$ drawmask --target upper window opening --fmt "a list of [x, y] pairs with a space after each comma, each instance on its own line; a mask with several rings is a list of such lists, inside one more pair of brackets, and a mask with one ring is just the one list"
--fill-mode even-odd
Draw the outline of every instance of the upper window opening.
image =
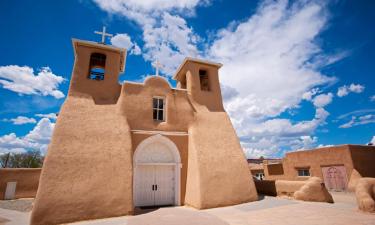
[[98, 53], [93, 53], [90, 58], [90, 62], [89, 79], [96, 80], [104, 80], [105, 70], [106, 57], [104, 54]]
[[164, 98], [160, 97], [154, 97], [153, 100], [153, 119], [157, 121], [164, 121], [165, 119], [165, 112], [164, 114], [165, 103]]
[[206, 91], [210, 91], [209, 82], [208, 74], [206, 70], [199, 70], [199, 74], [200, 82], [201, 90]]
[[310, 176], [310, 172], [308, 168], [303, 168], [301, 169], [297, 169], [298, 173], [298, 176]]

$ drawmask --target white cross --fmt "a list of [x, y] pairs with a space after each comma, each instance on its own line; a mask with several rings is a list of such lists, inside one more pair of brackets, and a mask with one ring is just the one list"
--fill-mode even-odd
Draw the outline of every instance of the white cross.
[[102, 37], [101, 43], [104, 44], [105, 44], [105, 38], [106, 36], [110, 37], [114, 36], [112, 34], [106, 33], [106, 28], [107, 27], [103, 26], [103, 30], [102, 32], [96, 31], [95, 30], [95, 34], [99, 34], [103, 36]]
[[156, 70], [156, 74], [154, 75], [159, 76], [159, 68], [162, 68], [162, 64], [159, 64], [161, 63], [157, 60], [156, 59], [155, 63], [151, 64], [153, 65], [153, 68], [154, 66]]

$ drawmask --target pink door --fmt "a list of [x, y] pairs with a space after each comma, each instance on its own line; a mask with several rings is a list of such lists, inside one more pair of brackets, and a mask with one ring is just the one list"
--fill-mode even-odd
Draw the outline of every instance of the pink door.
[[346, 190], [347, 186], [347, 176], [345, 166], [331, 166], [327, 167], [322, 167], [322, 172], [324, 180], [325, 185], [328, 190], [338, 191], [342, 191]]

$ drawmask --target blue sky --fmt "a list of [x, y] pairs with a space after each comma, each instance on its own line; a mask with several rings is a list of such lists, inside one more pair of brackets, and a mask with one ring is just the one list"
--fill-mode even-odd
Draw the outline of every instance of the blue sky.
[[45, 153], [55, 122], [54, 113], [58, 112], [68, 90], [74, 59], [71, 38], [99, 41], [100, 37], [93, 33], [104, 25], [115, 36], [106, 43], [129, 49], [125, 73], [121, 75], [120, 80], [142, 81], [147, 74], [153, 74], [152, 62], [159, 60], [163, 66], [161, 73], [170, 79], [174, 71], [186, 56], [203, 58], [224, 63], [220, 75], [225, 107], [230, 116], [238, 134], [247, 157], [280, 157], [287, 151], [312, 148], [320, 146], [344, 144], [365, 144], [374, 140], [375, 130], [375, 71], [374, 67], [375, 49], [375, 1], [352, 1], [245, 1], [207, 0], [203, 1], [193, 0], [170, 1], [166, 0], [120, 0], [106, 1], [98, 0], [34, 1], [28, 0], [17, 2], [5, 0], [0, 2], [0, 25], [2, 29], [0, 39], [0, 153], [40, 149]]

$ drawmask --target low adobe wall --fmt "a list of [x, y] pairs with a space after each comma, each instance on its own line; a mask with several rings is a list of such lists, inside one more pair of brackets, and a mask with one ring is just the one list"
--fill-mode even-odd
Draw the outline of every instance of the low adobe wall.
[[366, 178], [360, 178], [356, 187], [356, 196], [357, 202], [359, 209], [366, 212], [370, 212], [375, 213], [375, 178], [371, 178], [366, 177]]
[[255, 183], [258, 193], [267, 195], [276, 196], [286, 196], [291, 197], [298, 200], [309, 201], [326, 202], [333, 203], [332, 197], [329, 193], [325, 187], [323, 182], [320, 178], [316, 177], [312, 177], [306, 181], [297, 181], [279, 180], [275, 181], [271, 180], [256, 180]]
[[15, 196], [15, 198], [34, 198], [38, 189], [40, 173], [41, 173], [41, 168], [7, 168], [3, 169], [0, 169], [0, 200], [3, 200], [7, 186], [7, 182], [17, 182]]
[[258, 193], [261, 194], [273, 196], [286, 196], [293, 197], [294, 192], [298, 191], [301, 187], [307, 183], [306, 181], [300, 181], [280, 180], [254, 180], [256, 187]]

